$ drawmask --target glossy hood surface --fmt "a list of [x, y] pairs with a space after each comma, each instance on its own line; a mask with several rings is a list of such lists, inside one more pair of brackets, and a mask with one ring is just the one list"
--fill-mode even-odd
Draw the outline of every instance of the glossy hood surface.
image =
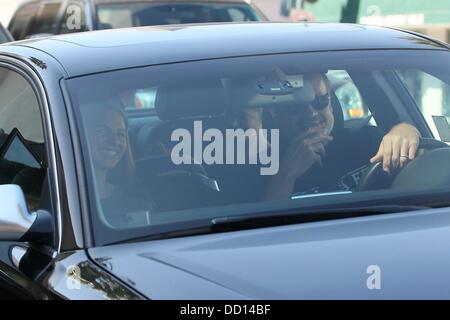
[[94, 260], [100, 261], [104, 268], [150, 299], [395, 299], [431, 299], [450, 298], [450, 209], [436, 209], [407, 213], [379, 215], [375, 216], [232, 232], [119, 245], [90, 249], [89, 254]]

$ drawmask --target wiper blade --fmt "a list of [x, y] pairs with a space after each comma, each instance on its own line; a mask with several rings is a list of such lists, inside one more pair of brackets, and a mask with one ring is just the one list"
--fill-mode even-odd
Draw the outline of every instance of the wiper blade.
[[356, 217], [360, 217], [374, 215], [429, 209], [429, 207], [421, 206], [411, 206], [389, 205], [383, 206], [375, 206], [344, 208], [338, 208], [318, 209], [300, 212], [280, 213], [272, 213], [253, 215], [247, 215], [231, 216], [215, 218], [211, 220], [211, 230], [217, 232], [230, 231], [242, 229], [251, 229], [272, 226], [277, 226], [301, 223], [322, 221]]
[[421, 206], [383, 205], [385, 206], [370, 206], [346, 208], [307, 209], [301, 212], [297, 209], [293, 211], [278, 213], [269, 212], [252, 215], [247, 214], [234, 216], [218, 217], [208, 221], [202, 222], [201, 225], [192, 225], [182, 229], [168, 230], [164, 232], [160, 232], [150, 235], [145, 235], [110, 243], [111, 244], [118, 244], [183, 237], [208, 234], [222, 232], [271, 227], [309, 222], [313, 222], [374, 215], [392, 213], [429, 209], [431, 207]]

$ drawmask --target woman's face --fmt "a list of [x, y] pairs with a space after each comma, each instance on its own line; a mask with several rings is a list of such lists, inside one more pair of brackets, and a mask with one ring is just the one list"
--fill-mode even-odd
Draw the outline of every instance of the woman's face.
[[125, 155], [127, 148], [127, 130], [124, 118], [118, 111], [111, 111], [103, 113], [95, 119], [92, 119], [94, 123], [91, 128], [91, 140], [93, 157], [96, 165], [104, 169], [111, 169], [115, 168]]

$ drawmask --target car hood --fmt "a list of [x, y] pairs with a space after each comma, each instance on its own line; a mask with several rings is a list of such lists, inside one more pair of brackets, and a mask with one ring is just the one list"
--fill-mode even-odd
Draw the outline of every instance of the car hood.
[[142, 294], [152, 299], [367, 299], [383, 299], [450, 298], [450, 210], [446, 209], [434, 209], [407, 213], [391, 214], [267, 228], [117, 245], [90, 249], [89, 255], [107, 270]]

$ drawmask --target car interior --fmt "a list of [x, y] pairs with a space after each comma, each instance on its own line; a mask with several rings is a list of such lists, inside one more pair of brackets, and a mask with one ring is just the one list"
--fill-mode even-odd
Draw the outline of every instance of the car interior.
[[[159, 86], [157, 90], [154, 107], [140, 110], [128, 108], [130, 138], [135, 158], [138, 175], [145, 186], [155, 196], [158, 212], [181, 210], [234, 204], [245, 199], [239, 199], [237, 190], [227, 190], [229, 179], [236, 179], [236, 172], [231, 172], [229, 166], [197, 164], [191, 165], [174, 165], [170, 157], [170, 152], [175, 144], [171, 139], [171, 133], [178, 128], [184, 128], [193, 135], [193, 125], [195, 120], [202, 120], [203, 129], [214, 128], [221, 130], [232, 127], [230, 108], [230, 94], [223, 78], [215, 82], [211, 81], [204, 90], [197, 90], [199, 84], [195, 83]], [[351, 77], [364, 99], [366, 111], [360, 118], [344, 120], [344, 109], [334, 91], [331, 92], [331, 100], [335, 121], [334, 132], [341, 130], [352, 130], [357, 132], [367, 126], [378, 125], [385, 132], [400, 120], [416, 123], [425, 140], [433, 143], [423, 144], [421, 154], [426, 151], [428, 155], [417, 160], [397, 175], [388, 175], [381, 170], [379, 166], [372, 166], [358, 188], [353, 192], [392, 188], [392, 189], [433, 187], [448, 187], [450, 183], [448, 172], [441, 174], [442, 166], [436, 172], [427, 168], [427, 178], [422, 177], [420, 168], [450, 160], [450, 151], [447, 144], [435, 139], [422, 129], [426, 125], [417, 113], [407, 114], [404, 119], [399, 119], [399, 113], [392, 104], [392, 99], [380, 84], [376, 73], [363, 73], [353, 72]], [[268, 127], [270, 121], [270, 117], [265, 111], [263, 120]], [[178, 201], [173, 201], [175, 196]]]
[[[115, 106], [122, 109], [127, 119], [129, 141], [135, 164], [136, 190], [146, 190], [154, 203], [149, 212], [154, 213], [150, 224], [165, 224], [208, 217], [223, 209], [228, 214], [235, 214], [250, 206], [247, 212], [257, 212], [282, 206], [312, 208], [353, 203], [379, 194], [377, 200], [391, 194], [393, 204], [397, 194], [439, 190], [450, 187], [449, 168], [436, 165], [450, 160], [448, 144], [435, 129], [429, 114], [424, 113], [422, 103], [429, 103], [422, 92], [414, 93], [402, 79], [399, 70], [411, 68], [409, 60], [405, 67], [396, 61], [389, 68], [384, 60], [367, 70], [367, 60], [351, 60], [345, 52], [345, 62], [331, 62], [326, 66], [317, 64], [319, 57], [311, 55], [311, 64], [307, 54], [301, 56], [305, 59], [299, 64], [296, 55], [279, 57], [272, 56], [240, 58], [222, 59], [133, 68], [71, 79], [67, 81], [80, 121], [84, 124], [85, 109], [101, 104], [108, 108], [111, 99]], [[180, 141], [172, 135], [181, 128], [195, 141], [197, 121], [201, 121], [203, 133], [210, 129], [216, 129], [224, 138], [227, 130], [244, 129], [236, 118], [252, 109], [261, 109], [262, 129], [277, 129], [272, 112], [277, 109], [297, 107], [307, 93], [299, 83], [303, 76], [315, 73], [326, 74], [329, 81], [330, 99], [334, 120], [332, 135], [350, 132], [352, 137], [338, 147], [344, 146], [342, 163], [357, 157], [358, 166], [349, 169], [365, 167], [354, 180], [355, 184], [344, 190], [335, 184], [326, 190], [299, 190], [284, 200], [268, 200], [260, 194], [266, 191], [267, 181], [271, 176], [254, 175], [253, 164], [227, 165], [202, 161], [194, 151], [184, 155], [188, 161], [175, 164], [171, 154]], [[374, 156], [383, 136], [399, 123], [407, 123], [413, 126], [423, 135], [416, 159], [400, 170], [387, 174], [379, 163], [372, 164], [368, 161]], [[90, 173], [95, 172], [95, 159], [91, 157], [89, 132], [83, 129], [83, 147], [88, 148], [84, 158]], [[432, 67], [424, 66], [423, 71], [435, 77], [435, 81], [448, 88], [449, 77], [441, 74]], [[375, 128], [380, 134], [375, 146], [361, 141], [369, 130]], [[101, 218], [103, 204], [94, 180], [91, 190]], [[443, 99], [439, 101], [442, 110], [433, 114], [445, 117], [450, 108]], [[203, 149], [209, 143], [205, 140], [200, 142]], [[422, 170], [429, 166], [434, 166], [432, 170]], [[323, 175], [321, 179], [326, 180], [329, 176]]]

